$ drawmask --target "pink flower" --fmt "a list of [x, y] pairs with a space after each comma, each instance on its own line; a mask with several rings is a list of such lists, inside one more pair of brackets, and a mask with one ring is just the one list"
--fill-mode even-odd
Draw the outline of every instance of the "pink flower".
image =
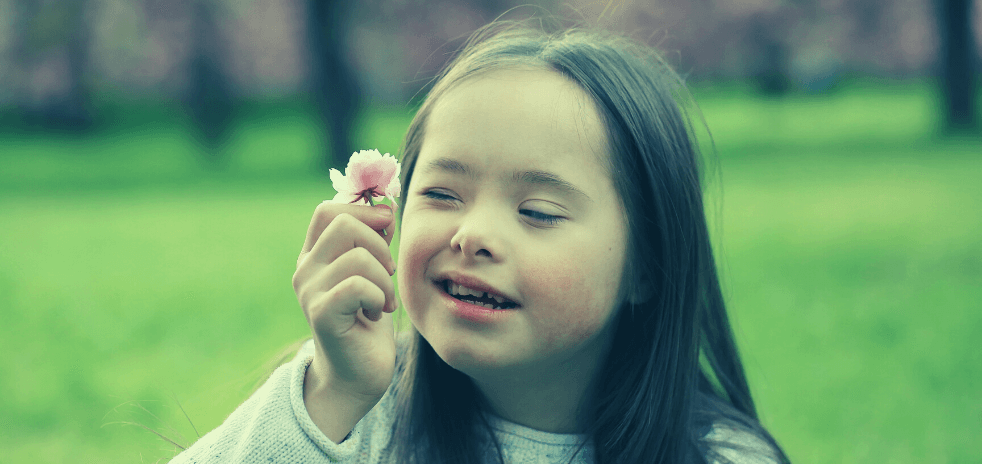
[[374, 205], [373, 198], [388, 198], [394, 207], [399, 208], [396, 199], [401, 194], [401, 186], [399, 178], [400, 164], [394, 157], [387, 153], [383, 156], [377, 149], [360, 151], [352, 154], [344, 174], [335, 169], [330, 169], [330, 176], [333, 186], [337, 193], [331, 201], [335, 203], [354, 203], [364, 199], [365, 204]]

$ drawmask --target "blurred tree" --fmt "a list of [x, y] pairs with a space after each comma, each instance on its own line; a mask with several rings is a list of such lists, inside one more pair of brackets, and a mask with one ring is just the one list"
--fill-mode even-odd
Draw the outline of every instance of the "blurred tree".
[[751, 45], [750, 70], [751, 78], [760, 93], [767, 95], [778, 96], [787, 93], [790, 89], [790, 81], [789, 76], [791, 55], [788, 44], [780, 35], [780, 19], [776, 13], [768, 14], [758, 12], [750, 18], [748, 26]]
[[362, 99], [361, 90], [354, 70], [347, 56], [349, 18], [354, 2], [330, 0], [308, 0], [307, 29], [309, 52], [311, 56], [311, 84], [316, 106], [329, 138], [328, 150], [324, 153], [320, 166], [325, 172], [332, 167], [344, 167], [353, 150], [352, 131]]
[[976, 58], [975, 43], [972, 28], [972, 0], [939, 0], [938, 11], [940, 39], [941, 79], [945, 130], [949, 132], [973, 132], [978, 129], [976, 72]]
[[88, 0], [49, 1], [37, 0], [17, 0], [14, 5], [17, 20], [13, 21], [14, 29], [14, 58], [17, 68], [19, 95], [17, 106], [25, 121], [30, 125], [42, 128], [77, 131], [91, 128], [93, 115], [89, 77], [89, 54], [90, 36]]
[[185, 102], [200, 138], [204, 145], [206, 158], [213, 167], [219, 167], [222, 161], [221, 148], [227, 137], [232, 120], [234, 105], [230, 83], [223, 66], [223, 37], [219, 29], [214, 0], [196, 0], [193, 5], [191, 31], [191, 53], [189, 61], [189, 81]]

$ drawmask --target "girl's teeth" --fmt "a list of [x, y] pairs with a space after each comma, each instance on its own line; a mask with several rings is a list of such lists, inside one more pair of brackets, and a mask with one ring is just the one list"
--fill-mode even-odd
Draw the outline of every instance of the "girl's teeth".
[[[451, 281], [448, 281], [447, 288], [447, 292], [453, 295], [461, 296], [468, 295], [492, 299], [500, 305], [504, 303], [505, 299], [499, 296], [490, 294], [486, 292], [477, 291], [455, 283]], [[492, 305], [475, 302], [474, 304], [481, 305], [493, 309]]]

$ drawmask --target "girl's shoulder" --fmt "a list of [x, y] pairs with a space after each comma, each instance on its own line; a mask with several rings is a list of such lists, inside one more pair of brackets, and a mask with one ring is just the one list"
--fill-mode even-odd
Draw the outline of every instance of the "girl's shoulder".
[[698, 393], [696, 397], [694, 437], [698, 437], [698, 446], [705, 456], [705, 461], [711, 464], [783, 464], [788, 462], [787, 457], [765, 427], [756, 419], [736, 409], [733, 405], [714, 394], [704, 391]]
[[723, 422], [716, 422], [702, 438], [706, 451], [706, 461], [711, 464], [781, 464], [780, 452], [773, 447], [769, 441], [754, 430], [735, 424]]

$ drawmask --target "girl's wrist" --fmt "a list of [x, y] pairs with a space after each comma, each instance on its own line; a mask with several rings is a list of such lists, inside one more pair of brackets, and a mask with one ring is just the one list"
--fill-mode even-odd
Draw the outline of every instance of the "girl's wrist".
[[305, 373], [303, 393], [304, 404], [311, 419], [318, 428], [333, 442], [340, 443], [346, 439], [359, 421], [377, 404], [381, 397], [363, 394], [356, 390], [355, 386], [347, 385], [332, 378], [325, 366], [319, 364], [316, 355]]

